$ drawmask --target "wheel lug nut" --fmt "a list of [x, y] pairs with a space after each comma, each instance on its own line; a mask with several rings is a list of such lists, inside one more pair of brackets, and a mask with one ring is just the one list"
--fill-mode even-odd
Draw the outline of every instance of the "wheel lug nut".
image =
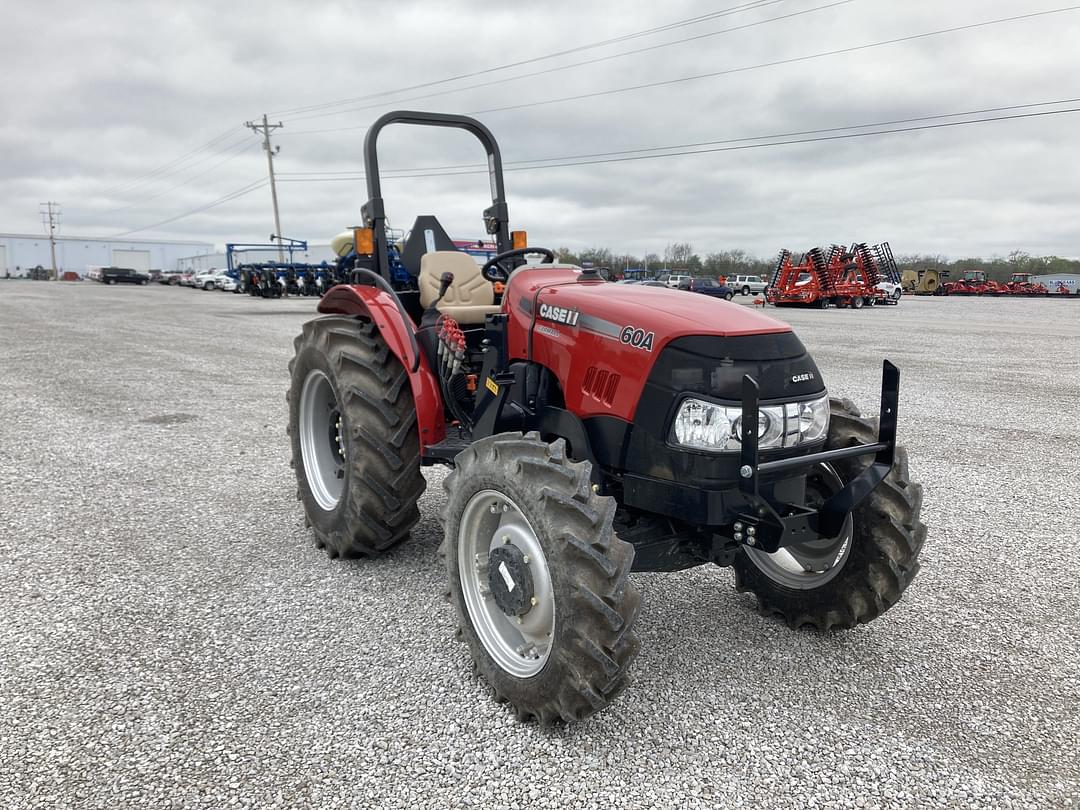
[[752, 537], [748, 537], [746, 541], [748, 545], [753, 546], [757, 543], [755, 538], [751, 536]]
[[756, 528], [752, 526], [751, 526], [747, 528], [746, 532], [749, 536], [753, 536], [756, 535]]
[[504, 535], [501, 539], [503, 544], [509, 544], [510, 540], [509, 536]]
[[740, 522], [736, 522], [734, 525], [734, 529], [737, 533], [738, 532], [742, 531], [744, 525]]
[[516, 620], [517, 624], [519, 624], [519, 625], [523, 624], [523, 620], [521, 617], [517, 617]]
[[734, 539], [737, 541], [741, 541], [743, 540], [743, 536], [742, 532], [735, 532], [734, 535]]
[[530, 598], [530, 603], [532, 606], [536, 606], [538, 604], [538, 600], [535, 596]]

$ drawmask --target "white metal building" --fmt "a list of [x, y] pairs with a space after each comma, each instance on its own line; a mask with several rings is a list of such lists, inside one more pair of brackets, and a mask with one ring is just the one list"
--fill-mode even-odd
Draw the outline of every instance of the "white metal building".
[[[200, 253], [210, 253], [214, 247], [210, 243], [190, 241], [127, 240], [57, 235], [56, 240], [56, 263], [59, 272], [73, 271], [85, 276], [89, 267], [112, 266], [126, 267], [146, 272], [152, 269], [176, 270], [180, 258]], [[14, 277], [27, 275], [29, 270], [39, 265], [45, 268], [51, 268], [50, 240], [46, 235], [35, 235], [0, 233], [0, 277], [7, 275]]]
[[1056, 293], [1060, 286], [1064, 286], [1073, 295], [1080, 294], [1080, 274], [1061, 273], [1057, 274], [1047, 274], [1034, 276], [1032, 280], [1037, 283], [1041, 283], [1049, 289], [1051, 293]]

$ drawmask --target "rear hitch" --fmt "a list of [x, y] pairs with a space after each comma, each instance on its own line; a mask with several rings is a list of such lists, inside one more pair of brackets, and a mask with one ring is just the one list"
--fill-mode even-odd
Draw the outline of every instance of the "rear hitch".
[[[750, 375], [744, 375], [742, 391], [742, 427], [739, 488], [750, 509], [740, 513], [731, 527], [731, 535], [736, 541], [771, 553], [786, 545], [819, 537], [834, 538], [839, 534], [848, 514], [884, 480], [894, 464], [899, 394], [899, 369], [886, 359], [883, 364], [878, 434], [877, 442], [823, 451], [811, 454], [763, 462], [759, 461], [758, 432], [759, 386]], [[776, 480], [784, 473], [816, 465], [874, 453], [873, 463], [815, 510], [799, 505], [773, 501], [761, 494], [761, 482]]]

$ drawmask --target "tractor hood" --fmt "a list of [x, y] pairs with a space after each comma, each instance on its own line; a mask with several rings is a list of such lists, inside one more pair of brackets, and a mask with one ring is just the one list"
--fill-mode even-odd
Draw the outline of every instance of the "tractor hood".
[[667, 411], [681, 396], [692, 394], [724, 401], [740, 401], [743, 375], [749, 374], [759, 383], [761, 401], [796, 401], [820, 395], [823, 389], [820, 373], [789, 326], [749, 307], [686, 291], [616, 284], [583, 278], [581, 271], [571, 267], [542, 266], [518, 271], [511, 277], [503, 302], [510, 320], [507, 343], [511, 358], [537, 363], [555, 373], [568, 409], [581, 416], [603, 415], [633, 422], [646, 388], [665, 392], [659, 418], [667, 418]]
[[[558, 282], [551, 278], [558, 270], [537, 272], [524, 297], [535, 300], [537, 324], [547, 321], [571, 325], [610, 336], [620, 336], [629, 327], [631, 340], [637, 330], [653, 335], [653, 349], [662, 348], [658, 343], [689, 335], [735, 336], [790, 332], [789, 326], [749, 307], [690, 292], [667, 288], [624, 285], [595, 281], [567, 281], [564, 269]], [[529, 308], [534, 300], [520, 302]], [[541, 275], [550, 277], [541, 281]], [[577, 322], [569, 324], [568, 318]]]

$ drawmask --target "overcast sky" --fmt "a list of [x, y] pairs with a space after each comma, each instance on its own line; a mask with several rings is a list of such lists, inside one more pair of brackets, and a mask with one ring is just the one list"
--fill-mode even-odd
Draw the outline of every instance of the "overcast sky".
[[[38, 202], [60, 201], [67, 235], [109, 236], [139, 229], [132, 237], [262, 241], [274, 230], [269, 188], [265, 185], [200, 213], [181, 216], [266, 179], [266, 155], [244, 122], [268, 112], [285, 126], [274, 133], [283, 234], [319, 242], [357, 221], [364, 198], [362, 143], [366, 125], [385, 110], [416, 109], [475, 114], [494, 131], [503, 149], [512, 226], [529, 230], [531, 244], [660, 253], [671, 241], [689, 241], [700, 254], [739, 247], [761, 256], [833, 242], [890, 240], [896, 254], [935, 253], [957, 257], [1022, 251], [1080, 256], [1080, 112], [783, 146], [762, 137], [1080, 98], [1080, 11], [1065, 12], [763, 67], [756, 66], [1064, 6], [1064, 0], [709, 0], [659, 3], [597, 2], [248, 2], [1, 2], [5, 27], [0, 110], [0, 232], [41, 233]], [[434, 213], [458, 239], [479, 237], [487, 183], [484, 173], [463, 173], [483, 158], [479, 145], [462, 132], [392, 127], [380, 139], [380, 159], [387, 170], [465, 165], [450, 176], [383, 179], [391, 224], [406, 229], [417, 214]], [[662, 147], [735, 140], [746, 149], [562, 167], [522, 168], [521, 162], [625, 151], [633, 156], [666, 154]], [[966, 120], [962, 117], [821, 133], [806, 138]], [[1071, 109], [1075, 102], [978, 115], [974, 118]], [[596, 43], [705, 16], [703, 20], [594, 47]], [[481, 71], [478, 75], [411, 90], [402, 89]], [[351, 99], [351, 103], [298, 112], [297, 108]], [[623, 88], [720, 73], [643, 89]]]

